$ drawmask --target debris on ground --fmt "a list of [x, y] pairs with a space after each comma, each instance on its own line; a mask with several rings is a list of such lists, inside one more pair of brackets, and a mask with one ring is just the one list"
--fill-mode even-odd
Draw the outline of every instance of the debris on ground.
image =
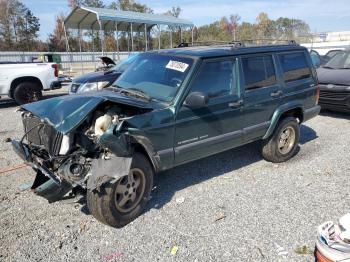
[[178, 246], [173, 246], [171, 250], [171, 254], [173, 255], [177, 255], [176, 254], [178, 251]]
[[257, 247], [258, 250], [262, 258], [265, 258], [265, 255], [263, 253], [261, 248], [259, 247]]
[[79, 233], [81, 233], [86, 232], [89, 228], [90, 221], [88, 220], [84, 220], [80, 222], [79, 229]]
[[218, 213], [220, 214], [216, 217], [215, 222], [219, 221], [227, 217], [226, 216], [224, 213]]
[[18, 187], [21, 191], [25, 191], [31, 188], [32, 187], [32, 183], [24, 183], [26, 184], [22, 184]]
[[179, 204], [180, 204], [184, 203], [185, 199], [184, 197], [180, 197], [176, 199], [176, 203]]
[[124, 253], [120, 252], [116, 252], [114, 253], [113, 253], [109, 255], [102, 256], [102, 259], [107, 261], [114, 260], [120, 257], [124, 256]]
[[8, 143], [12, 141], [12, 139], [10, 138], [5, 138], [4, 141], [6, 143]]
[[281, 258], [287, 259], [288, 253], [288, 251], [287, 251], [281, 246], [275, 242], [274, 245], [276, 249], [274, 250], [277, 252], [278, 256], [283, 257]]
[[306, 255], [315, 253], [314, 252], [313, 249], [306, 245], [302, 245], [304, 246], [300, 246], [294, 249], [295, 253], [302, 255]]

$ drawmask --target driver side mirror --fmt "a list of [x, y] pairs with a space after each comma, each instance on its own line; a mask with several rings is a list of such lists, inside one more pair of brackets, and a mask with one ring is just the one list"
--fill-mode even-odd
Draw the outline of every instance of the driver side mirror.
[[209, 98], [208, 99], [208, 95], [201, 92], [191, 92], [187, 97], [185, 100], [184, 105], [190, 108], [199, 108], [207, 106]]

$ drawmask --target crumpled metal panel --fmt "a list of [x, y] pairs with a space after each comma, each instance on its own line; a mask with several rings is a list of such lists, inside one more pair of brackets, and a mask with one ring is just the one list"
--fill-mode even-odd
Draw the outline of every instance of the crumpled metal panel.
[[95, 92], [89, 92], [85, 94], [77, 95], [62, 96], [36, 102], [24, 105], [21, 107], [44, 120], [49, 124], [55, 127], [57, 131], [61, 132], [62, 134], [66, 134], [81, 124], [86, 118], [96, 107], [104, 102], [109, 101], [121, 104], [133, 106], [146, 109], [151, 109], [157, 107], [156, 103], [151, 103], [127, 96], [111, 91], [99, 91]]
[[110, 155], [107, 160], [101, 158], [93, 160], [91, 170], [91, 174], [88, 179], [87, 184], [87, 189], [92, 190], [101, 188], [99, 187], [107, 182], [116, 181], [120, 178], [124, 176], [128, 175], [131, 167], [132, 157], [118, 157], [114, 155]]

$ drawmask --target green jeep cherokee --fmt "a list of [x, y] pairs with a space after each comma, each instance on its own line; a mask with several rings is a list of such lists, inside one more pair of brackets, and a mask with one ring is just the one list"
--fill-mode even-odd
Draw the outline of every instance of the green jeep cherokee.
[[182, 48], [149, 52], [141, 54], [121, 77], [107, 90], [72, 96], [62, 96], [22, 106], [21, 110], [25, 134], [21, 140], [12, 140], [13, 147], [17, 154], [31, 165], [37, 174], [32, 187], [35, 193], [53, 202], [82, 192], [87, 194], [87, 204], [93, 216], [103, 223], [116, 227], [122, 227], [134, 219], [141, 213], [150, 197], [155, 173], [258, 140], [262, 140], [262, 155], [269, 162], [283, 162], [291, 158], [296, 152], [300, 135], [300, 124], [319, 114], [317, 77], [307, 50], [295, 44], [266, 46], [239, 47], [235, 45]]

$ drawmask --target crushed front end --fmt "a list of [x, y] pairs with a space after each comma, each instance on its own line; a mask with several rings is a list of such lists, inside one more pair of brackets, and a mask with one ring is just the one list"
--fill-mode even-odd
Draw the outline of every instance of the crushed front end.
[[66, 117], [62, 117], [59, 123], [53, 123], [52, 118], [39, 117], [25, 108], [21, 109], [22, 118], [24, 129], [24, 134], [22, 138], [17, 140], [12, 140], [13, 149], [24, 161], [30, 164], [37, 174], [31, 189], [38, 195], [47, 199], [50, 203], [60, 200], [69, 194], [73, 196], [77, 193], [85, 192], [87, 188], [94, 189], [100, 187], [103, 183], [119, 178], [128, 174], [131, 162], [132, 153], [131, 148], [132, 138], [124, 133], [123, 126], [125, 120], [136, 114], [141, 114], [146, 111], [136, 107], [103, 101], [90, 110], [90, 112], [83, 115], [77, 111], [73, 112], [82, 118], [78, 121], [74, 121], [75, 125], [70, 129], [64, 132], [60, 131], [65, 122], [72, 114]]
[[22, 118], [25, 134], [21, 140], [12, 140], [12, 146], [16, 153], [25, 161], [30, 164], [37, 174], [31, 189], [37, 194], [45, 198], [50, 202], [54, 202], [61, 199], [75, 187], [79, 187], [84, 188], [84, 179], [90, 171], [92, 159], [99, 157], [97, 151], [94, 153], [90, 152], [85, 149], [77, 147], [73, 152], [71, 149], [72, 135], [64, 135], [58, 131], [52, 126], [29, 112], [23, 111]]

